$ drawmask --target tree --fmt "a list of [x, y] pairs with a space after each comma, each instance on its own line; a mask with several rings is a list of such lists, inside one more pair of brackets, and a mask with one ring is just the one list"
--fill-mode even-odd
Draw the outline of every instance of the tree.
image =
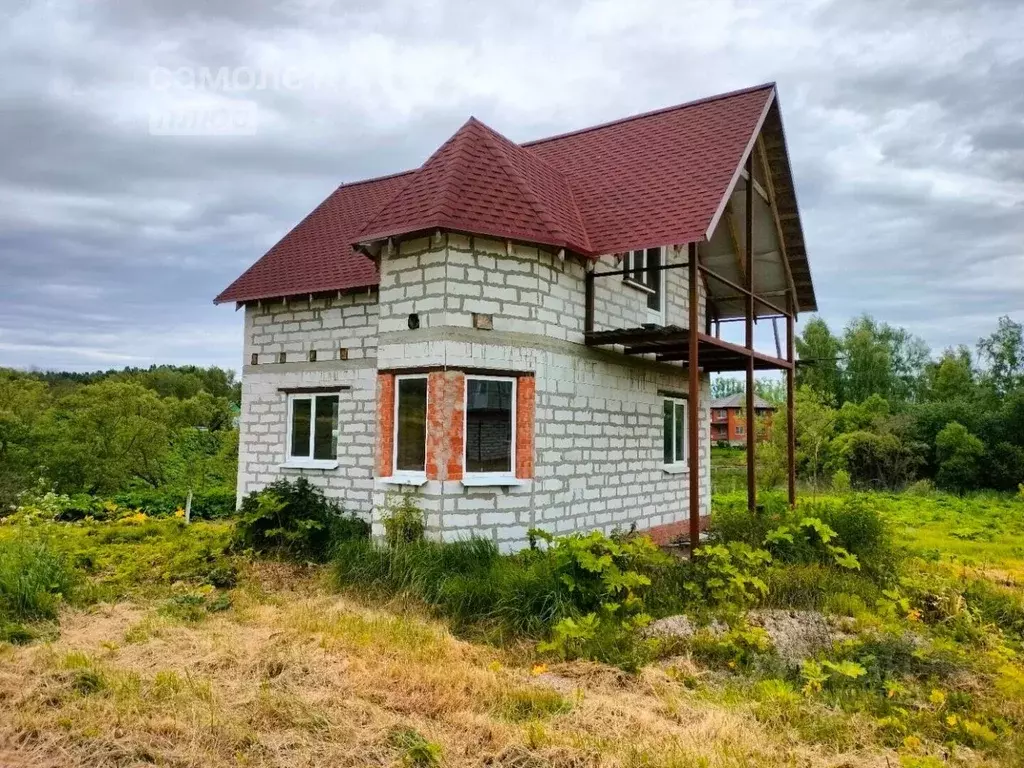
[[795, 346], [801, 364], [796, 371], [796, 382], [798, 386], [805, 386], [815, 391], [825, 405], [838, 405], [842, 400], [842, 382], [840, 364], [842, 353], [841, 343], [832, 333], [824, 320], [816, 317], [809, 321], [800, 335], [795, 340]]
[[167, 404], [154, 392], [137, 383], [104, 380], [81, 388], [61, 399], [53, 410], [47, 413], [42, 428], [45, 439], [43, 452], [48, 476], [62, 492], [114, 493], [140, 481], [155, 488], [163, 480], [163, 466], [169, 448], [170, 416]]
[[711, 395], [713, 399], [725, 398], [735, 394], [745, 392], [745, 385], [738, 379], [719, 375], [714, 378], [711, 384]]
[[923, 399], [931, 401], [947, 401], [969, 396], [973, 393], [975, 385], [974, 374], [970, 350], [964, 344], [956, 348], [947, 348], [939, 360], [926, 365], [925, 371]]
[[940, 431], [936, 438], [936, 455], [939, 466], [936, 482], [941, 487], [960, 493], [978, 486], [980, 477], [979, 464], [985, 453], [984, 443], [969, 432], [966, 427], [956, 422], [951, 422]]
[[818, 488], [819, 474], [824, 468], [828, 447], [835, 433], [836, 412], [822, 401], [818, 393], [809, 386], [799, 388], [795, 394], [795, 431], [799, 462], [811, 476], [812, 487], [816, 492]]
[[40, 419], [48, 405], [49, 399], [45, 384], [16, 374], [0, 371], [0, 514], [16, 503], [18, 493], [33, 483], [38, 472], [38, 452], [40, 440], [37, 427]]
[[998, 395], [1004, 395], [1024, 385], [1024, 327], [1007, 316], [999, 317], [997, 330], [989, 336], [978, 340], [979, 357], [987, 363], [986, 380]]

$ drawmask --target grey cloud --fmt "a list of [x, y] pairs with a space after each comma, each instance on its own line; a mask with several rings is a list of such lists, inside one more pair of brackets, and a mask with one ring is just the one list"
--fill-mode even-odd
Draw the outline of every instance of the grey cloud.
[[[632, 3], [433, 2], [177, 0], [9, 3], [0, 33], [0, 103], [0, 364], [82, 368], [159, 360], [237, 365], [241, 347], [240, 317], [210, 299], [340, 183], [417, 166], [472, 113], [514, 140], [531, 139], [769, 79], [778, 80], [819, 303], [826, 318], [838, 325], [864, 310], [921, 334], [936, 348], [975, 341], [1004, 311], [1021, 317], [1024, 250], [1024, 54], [1013, 38], [1024, 25], [1020, 4], [991, 0], [979, 3], [872, 0], [811, 6], [786, 0], [731, 6], [655, 1]], [[147, 115], [197, 99], [256, 102], [260, 123], [255, 136], [150, 136]], [[154, 91], [150, 79], [154, 68], [247, 68], [273, 78], [288, 66], [319, 82], [296, 88]]]

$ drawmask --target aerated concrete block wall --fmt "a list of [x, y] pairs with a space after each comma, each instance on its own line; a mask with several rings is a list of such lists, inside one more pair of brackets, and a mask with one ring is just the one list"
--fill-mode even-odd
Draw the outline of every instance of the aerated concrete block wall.
[[[304, 476], [340, 502], [349, 510], [371, 519], [374, 458], [377, 322], [376, 293], [246, 307], [241, 419], [240, 418], [238, 499], [279, 479]], [[329, 470], [285, 468], [287, 445], [287, 393], [285, 389], [346, 387], [339, 395], [338, 468]], [[317, 362], [307, 362], [310, 349], [317, 351]], [[279, 352], [286, 353], [286, 363], [277, 363]], [[252, 353], [258, 354], [258, 365], [250, 364]], [[348, 359], [340, 359], [345, 348]]]
[[[238, 489], [240, 497], [281, 477], [305, 476], [351, 510], [373, 520], [377, 532], [386, 494], [400, 488], [374, 478], [377, 371], [427, 368], [470, 369], [534, 374], [536, 383], [534, 476], [520, 485], [505, 487], [466, 487], [459, 481], [430, 481], [418, 491], [431, 535], [453, 538], [475, 535], [490, 537], [505, 550], [523, 546], [532, 525], [555, 531], [647, 527], [687, 519], [689, 484], [687, 472], [668, 473], [662, 465], [662, 395], [687, 395], [686, 369], [583, 346], [584, 265], [572, 258], [561, 259], [552, 251], [483, 238], [444, 234], [401, 243], [394, 254], [382, 256], [380, 291], [246, 308]], [[341, 386], [337, 469], [328, 470], [283, 468], [287, 444], [287, 389]], [[634, 327], [647, 321], [646, 294], [611, 276], [597, 281], [596, 328]], [[697, 416], [701, 450], [701, 508], [706, 514], [710, 495], [708, 381], [704, 376]], [[666, 323], [687, 326], [686, 269], [668, 271]], [[490, 316], [491, 331], [473, 328], [474, 312]], [[685, 252], [668, 248], [670, 261], [685, 261]], [[606, 257], [598, 269], [619, 269], [613, 257]], [[417, 313], [419, 329], [409, 328], [409, 314]], [[311, 348], [317, 351], [316, 362], [308, 362]]]

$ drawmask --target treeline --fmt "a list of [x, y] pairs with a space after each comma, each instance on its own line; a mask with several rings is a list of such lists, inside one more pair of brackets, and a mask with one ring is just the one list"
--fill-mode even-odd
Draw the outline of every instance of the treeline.
[[[796, 375], [796, 432], [800, 475], [816, 484], [828, 476], [859, 487], [899, 488], [923, 479], [956, 493], [976, 489], [1016, 490], [1024, 480], [1024, 328], [1006, 316], [999, 319], [994, 333], [979, 340], [974, 351], [962, 345], [935, 356], [924, 341], [903, 330], [862, 315], [836, 334], [822, 318], [811, 319], [795, 342], [800, 360]], [[777, 419], [770, 443], [763, 447], [766, 481], [776, 477], [786, 434]], [[778, 389], [767, 388], [765, 394], [777, 394]]]
[[82, 495], [105, 499], [118, 498], [120, 503], [171, 510], [197, 495], [218, 508], [233, 505], [238, 445], [236, 423], [240, 390], [233, 373], [216, 367], [155, 366], [94, 373], [56, 372], [26, 372], [0, 368], [0, 514], [16, 504], [24, 492]]

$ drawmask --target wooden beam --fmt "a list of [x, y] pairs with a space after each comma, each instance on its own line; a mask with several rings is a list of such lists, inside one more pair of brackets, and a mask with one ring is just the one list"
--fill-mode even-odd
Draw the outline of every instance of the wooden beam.
[[733, 252], [739, 274], [741, 278], [745, 278], [745, 272], [742, 255], [743, 251], [740, 245], [738, 233], [734, 215], [734, 208], [732, 199], [731, 197], [726, 207], [726, 217], [730, 238], [733, 248]]
[[[758, 194], [766, 203], [769, 202], [769, 197], [766, 191], [755, 178], [752, 183], [754, 189]], [[751, 171], [741, 171], [741, 178], [747, 180], [751, 179]]]
[[[745, 243], [746, 247], [745, 330], [745, 345], [749, 353], [746, 368], [746, 457], [748, 510], [752, 513], [756, 511], [756, 474], [755, 459], [756, 437], [754, 390], [754, 337], [753, 322], [755, 309], [754, 301], [753, 236], [753, 185], [748, 183], [745, 192]], [[747, 159], [747, 169], [748, 177], [752, 177], [752, 154]]]
[[758, 136], [757, 145], [761, 159], [766, 182], [769, 194], [768, 204], [772, 214], [788, 284], [790, 292], [794, 299], [794, 307], [790, 312], [795, 312], [796, 305], [797, 307], [795, 285], [786, 249], [786, 244], [778, 209], [776, 196], [770, 166], [767, 161], [767, 155], [763, 138]]
[[700, 434], [699, 419], [700, 409], [699, 339], [697, 329], [699, 322], [699, 292], [698, 288], [699, 276], [696, 243], [690, 243], [688, 260], [689, 322], [688, 388], [687, 419], [689, 487], [689, 534], [691, 555], [699, 545], [700, 523], [700, 449], [699, 440]]

